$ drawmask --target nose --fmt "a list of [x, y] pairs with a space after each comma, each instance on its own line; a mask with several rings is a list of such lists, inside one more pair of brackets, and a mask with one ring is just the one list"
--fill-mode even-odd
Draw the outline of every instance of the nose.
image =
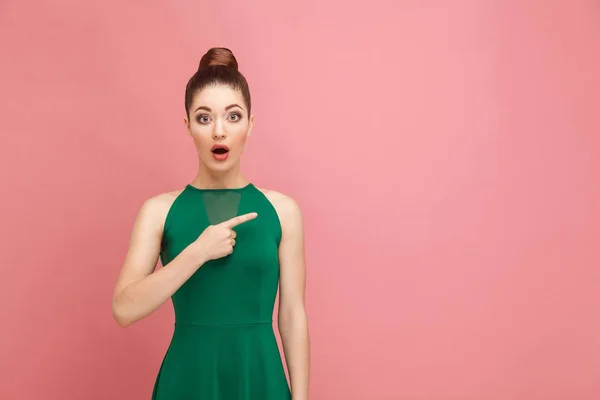
[[221, 139], [227, 136], [221, 120], [217, 120], [214, 126], [213, 134], [213, 138], [216, 139]]

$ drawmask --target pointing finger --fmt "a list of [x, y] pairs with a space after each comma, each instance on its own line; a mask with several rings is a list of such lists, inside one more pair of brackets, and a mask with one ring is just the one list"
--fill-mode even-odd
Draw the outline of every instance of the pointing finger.
[[243, 215], [237, 216], [227, 221], [223, 222], [224, 225], [230, 228], [232, 228], [246, 222], [251, 220], [257, 217], [258, 214], [256, 212], [252, 212], [252, 213], [245, 214]]

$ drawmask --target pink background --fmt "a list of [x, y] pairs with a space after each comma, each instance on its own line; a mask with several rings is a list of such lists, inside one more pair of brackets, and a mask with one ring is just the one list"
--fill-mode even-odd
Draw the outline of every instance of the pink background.
[[257, 122], [243, 161], [245, 173], [256, 185], [279, 190], [297, 199], [305, 216], [308, 270], [307, 307], [312, 338], [311, 399], [512, 399], [600, 399], [600, 210], [600, 3], [593, 1], [369, 1], [254, 1], [100, 2], [3, 0], [0, 4], [1, 222], [0, 399], [148, 399], [173, 328], [171, 303], [128, 329], [121, 329], [111, 317], [111, 295], [137, 209], [147, 197], [184, 186], [196, 173], [195, 151], [182, 123], [184, 86], [204, 52], [211, 46], [231, 47], [251, 85]]

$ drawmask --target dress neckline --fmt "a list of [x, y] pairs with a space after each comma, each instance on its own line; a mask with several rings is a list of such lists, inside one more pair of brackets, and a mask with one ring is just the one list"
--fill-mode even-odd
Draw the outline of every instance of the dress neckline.
[[250, 188], [254, 186], [251, 182], [242, 187], [232, 188], [199, 188], [194, 186], [190, 184], [187, 184], [186, 187], [196, 191], [203, 192], [219, 192], [232, 191], [236, 192], [243, 191]]

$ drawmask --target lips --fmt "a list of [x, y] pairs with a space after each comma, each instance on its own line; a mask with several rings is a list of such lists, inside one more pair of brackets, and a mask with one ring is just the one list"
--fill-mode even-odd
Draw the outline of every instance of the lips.
[[223, 144], [216, 144], [212, 146], [211, 151], [211, 152], [219, 154], [223, 154], [229, 151], [229, 147]]
[[229, 151], [229, 147], [223, 144], [216, 144], [212, 146], [211, 151], [213, 155], [213, 159], [214, 158], [219, 161], [223, 161], [227, 159]]

